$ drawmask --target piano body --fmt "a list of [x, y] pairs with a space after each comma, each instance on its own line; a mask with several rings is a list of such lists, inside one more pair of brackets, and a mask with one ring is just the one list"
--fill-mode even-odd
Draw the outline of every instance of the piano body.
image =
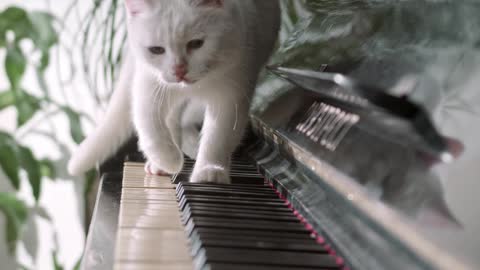
[[[405, 75], [404, 66], [392, 62], [394, 76], [381, 68], [392, 60], [388, 54], [376, 59], [340, 61], [333, 64], [320, 65], [322, 54], [308, 48], [312, 39], [311, 30], [323, 30], [328, 20], [322, 17], [321, 23], [315, 23], [317, 16], [310, 16], [307, 24], [289, 34], [283, 33], [285, 43], [293, 38], [305, 41], [301, 50], [285, 48], [282, 57], [273, 59], [278, 65], [269, 67], [269, 73], [259, 86], [259, 92], [251, 114], [251, 127], [244, 141], [232, 158], [232, 185], [191, 184], [186, 181], [194, 163], [189, 159], [181, 173], [172, 177], [146, 176], [143, 171], [141, 154], [137, 153], [135, 139], [114, 157], [100, 168], [101, 183], [82, 265], [82, 269], [298, 269], [473, 269], [476, 260], [461, 250], [451, 248], [457, 245], [452, 238], [441, 238], [454, 232], [461, 234], [464, 227], [446, 202], [444, 186], [433, 169], [453, 161], [461, 150], [458, 142], [443, 136], [433, 122], [431, 111], [409, 96], [414, 87], [409, 80], [398, 80], [397, 68]], [[357, 8], [359, 13], [345, 13], [358, 28], [351, 34], [371, 36], [379, 15], [387, 7], [371, 5]], [[427, 9], [432, 6], [400, 4], [390, 11], [406, 14], [413, 8]], [[308, 1], [313, 6], [297, 7], [301, 14], [318, 12], [322, 1]], [[401, 93], [389, 93], [386, 84], [399, 81], [396, 87]], [[430, 15], [449, 7], [439, 5]], [[358, 18], [358, 14], [367, 14], [371, 21]], [[325, 49], [331, 54], [334, 46]], [[345, 37], [343, 42], [353, 42]]]

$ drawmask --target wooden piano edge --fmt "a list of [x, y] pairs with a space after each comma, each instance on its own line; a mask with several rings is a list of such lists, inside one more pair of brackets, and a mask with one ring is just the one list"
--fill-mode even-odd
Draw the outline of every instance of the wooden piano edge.
[[81, 269], [96, 270], [113, 269], [114, 261], [114, 253], [117, 234], [117, 227], [120, 208], [121, 193], [122, 187], [122, 172], [110, 172], [102, 175], [98, 189], [96, 202], [88, 232], [87, 239], [81, 265]]
[[[81, 265], [81, 269], [113, 269], [114, 251], [116, 236], [116, 231], [118, 220], [119, 208], [121, 197], [123, 164], [126, 158], [132, 155], [138, 156], [137, 137], [132, 137], [118, 150], [116, 154], [97, 167], [97, 178], [95, 179], [91, 189], [87, 195], [85, 210], [85, 222], [87, 229], [87, 236]], [[104, 233], [108, 234], [108, 238], [112, 241], [103, 244], [104, 239]], [[102, 216], [105, 212], [109, 221], [104, 221]], [[114, 218], [109, 216], [114, 214]]]

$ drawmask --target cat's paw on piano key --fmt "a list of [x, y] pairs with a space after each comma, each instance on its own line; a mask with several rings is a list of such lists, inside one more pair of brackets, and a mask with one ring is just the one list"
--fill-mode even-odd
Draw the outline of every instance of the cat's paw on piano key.
[[227, 184], [231, 184], [231, 179], [228, 170], [220, 166], [212, 165], [202, 166], [202, 169], [195, 169], [190, 178], [190, 182], [195, 183], [206, 183]]
[[149, 175], [163, 176], [167, 176], [170, 175], [166, 172], [158, 168], [151, 163], [150, 162], [146, 162], [144, 168], [146, 174]]
[[145, 165], [145, 171], [147, 174], [154, 175], [159, 175], [161, 176], [174, 174], [180, 172], [183, 166], [183, 156], [180, 160], [180, 158], [175, 158], [173, 154], [168, 157], [169, 158], [155, 159], [148, 159], [148, 160]]

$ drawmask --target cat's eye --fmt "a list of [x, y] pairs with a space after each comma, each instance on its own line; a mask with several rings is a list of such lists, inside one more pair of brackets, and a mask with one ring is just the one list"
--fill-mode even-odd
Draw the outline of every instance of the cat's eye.
[[152, 46], [154, 47], [150, 47], [147, 49], [151, 52], [150, 53], [157, 55], [161, 55], [165, 53], [165, 48], [158, 46]]
[[189, 50], [193, 50], [200, 49], [204, 44], [204, 40], [200, 39], [194, 39], [187, 43], [187, 49]]

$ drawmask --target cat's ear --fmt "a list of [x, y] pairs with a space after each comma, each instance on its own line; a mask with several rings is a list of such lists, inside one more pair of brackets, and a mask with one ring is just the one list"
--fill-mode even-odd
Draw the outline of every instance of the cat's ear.
[[195, 6], [213, 7], [223, 7], [224, 3], [224, 0], [190, 0], [191, 4]]
[[131, 16], [135, 16], [146, 12], [150, 10], [151, 10], [151, 5], [150, 1], [152, 0], [125, 0], [126, 9]]

